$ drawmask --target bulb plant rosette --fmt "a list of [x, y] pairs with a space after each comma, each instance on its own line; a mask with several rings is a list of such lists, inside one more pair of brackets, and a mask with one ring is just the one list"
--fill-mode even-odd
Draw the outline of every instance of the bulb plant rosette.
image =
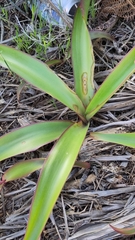
[[[38, 159], [32, 159], [22, 162], [16, 164], [5, 172], [1, 181], [1, 187], [7, 182], [23, 177], [39, 169], [41, 169], [31, 207], [26, 232], [23, 240], [38, 240], [48, 219], [56, 201], [69, 174], [73, 167], [88, 130], [91, 119], [100, 109], [114, 94], [129, 78], [135, 71], [135, 47], [130, 50], [127, 54], [113, 70], [96, 92], [94, 82], [94, 67], [95, 63], [94, 59], [93, 48], [89, 32], [87, 28], [87, 21], [88, 11], [90, 0], [82, 0], [76, 12], [74, 20], [72, 35], [72, 58], [74, 78], [75, 88], [75, 92], [71, 89], [46, 65], [40, 61], [22, 52], [4, 45], [0, 45], [0, 64], [4, 67], [17, 74], [27, 82], [56, 99], [75, 112], [78, 116], [79, 122], [63, 121], [49, 121], [33, 124], [16, 130], [0, 137], [0, 161], [22, 153], [34, 150], [44, 145], [57, 140], [46, 159], [42, 158]], [[127, 133], [109, 134], [94, 132], [89, 134], [94, 139], [116, 143], [135, 148], [135, 133]], [[37, 216], [41, 217], [37, 221]]]

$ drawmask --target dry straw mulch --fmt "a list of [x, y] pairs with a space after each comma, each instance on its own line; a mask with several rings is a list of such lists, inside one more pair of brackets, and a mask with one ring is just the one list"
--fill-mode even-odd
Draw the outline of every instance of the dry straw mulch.
[[[95, 141], [90, 138], [88, 133], [78, 157], [79, 161], [87, 161], [91, 163], [91, 168], [87, 170], [74, 168], [69, 177], [54, 208], [49, 220], [42, 234], [41, 239], [53, 240], [57, 239], [80, 240], [94, 240], [135, 239], [131, 237], [124, 237], [113, 231], [109, 224], [119, 227], [128, 227], [135, 226], [135, 150], [130, 148], [113, 144]], [[19, 95], [19, 101], [17, 98], [17, 92], [21, 79], [17, 76], [12, 74], [7, 70], [0, 68], [0, 136], [21, 126], [45, 120], [66, 119], [77, 120], [77, 116], [60, 103], [50, 97], [46, 94], [40, 92], [31, 86], [26, 85]], [[6, 184], [1, 192], [0, 199], [0, 240], [22, 240], [25, 232], [31, 201], [35, 190], [39, 172], [36, 172], [25, 178]], [[114, 37], [115, 41], [103, 40], [97, 40], [93, 41], [96, 65], [95, 70], [95, 83], [97, 88], [101, 84], [114, 67], [135, 44], [135, 20], [127, 21], [122, 18], [117, 17], [117, 21], [107, 30]], [[89, 131], [126, 132], [131, 132], [135, 131], [135, 75], [133, 75], [121, 89], [117, 94], [115, 94], [92, 120]], [[31, 23], [31, 19], [30, 10], [26, 11], [22, 4], [22, 1], [6, 1], [1, 1], [1, 6], [6, 6], [9, 18], [8, 23], [1, 17], [1, 42], [16, 47], [15, 39], [16, 37], [14, 28], [15, 24], [19, 24], [20, 36], [25, 34], [20, 26], [24, 26]], [[45, 60], [65, 57], [63, 51], [59, 47], [61, 42], [65, 47], [67, 33], [65, 29], [58, 29], [54, 27], [53, 31], [56, 37], [51, 47], [47, 49], [43, 56]], [[43, 147], [37, 151], [20, 155], [6, 160], [0, 163], [0, 175], [11, 166], [18, 161], [25, 160], [35, 157], [47, 156], [52, 145], [48, 145], [47, 147]], [[71, 59], [67, 58], [65, 62], [53, 68], [58, 75], [73, 89], [73, 74], [72, 70]], [[99, 27], [101, 21], [98, 17], [98, 12], [100, 12], [100, 1], [97, 1], [97, 17], [95, 22], [89, 19], [89, 25], [90, 29]], [[110, 14], [107, 19], [102, 19], [102, 24], [109, 22], [112, 15]], [[50, 30], [47, 24], [41, 33], [44, 34]], [[34, 46], [29, 51], [35, 56]], [[41, 217], [37, 215], [37, 221]]]

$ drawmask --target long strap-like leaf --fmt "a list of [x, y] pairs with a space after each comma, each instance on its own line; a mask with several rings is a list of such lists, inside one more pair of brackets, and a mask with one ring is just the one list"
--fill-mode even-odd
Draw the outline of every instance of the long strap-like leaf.
[[98, 140], [109, 142], [115, 143], [127, 146], [134, 148], [135, 148], [135, 135], [134, 131], [133, 133], [115, 133], [117, 134], [113, 133], [115, 134], [111, 133], [113, 134], [96, 132], [95, 133], [91, 133], [90, 136], [95, 139]]
[[111, 73], [105, 80], [100, 87], [92, 99], [88, 106], [86, 110], [86, 117], [88, 121], [93, 115], [97, 113], [100, 108], [110, 99], [113, 95], [129, 78], [135, 71], [135, 46], [120, 62], [114, 69]]
[[67, 178], [74, 164], [74, 163], [84, 139], [88, 128], [88, 126], [83, 126], [82, 123], [76, 123], [68, 129], [61, 137], [53, 148], [48, 158], [46, 163], [43, 167], [41, 171], [32, 205], [30, 212], [30, 215], [24, 240], [38, 240], [39, 237], [44, 227], [44, 226], [48, 219], [54, 205]]
[[36, 159], [32, 159], [25, 161], [24, 161], [17, 163], [11, 167], [6, 171], [2, 177], [2, 179], [1, 183], [5, 183], [11, 181], [16, 180], [20, 178], [25, 177], [32, 173], [33, 172], [42, 168], [43, 164], [46, 160], [45, 158], [38, 158]]
[[79, 8], [81, 9], [82, 15], [85, 20], [86, 24], [87, 22], [88, 14], [90, 5], [90, 1], [92, 0], [81, 0], [80, 3]]
[[78, 8], [75, 16], [73, 28], [72, 37], [72, 58], [74, 74], [75, 88], [75, 90], [77, 94], [82, 101], [85, 106], [86, 107], [87, 107], [94, 94], [93, 73], [94, 75], [94, 60], [93, 49], [88, 29], [87, 28], [84, 18], [82, 17], [82, 13], [80, 8]]
[[10, 69], [12, 71], [20, 76], [29, 83], [52, 96], [61, 102], [74, 111], [79, 115], [84, 115], [85, 110], [83, 105], [81, 101], [75, 93], [45, 64], [42, 62], [34, 58], [29, 55], [22, 52], [6, 46], [2, 45], [0, 45], [0, 64], [5, 67]]
[[3, 160], [9, 157], [19, 154], [37, 149], [42, 146], [57, 139], [66, 129], [67, 128], [73, 124], [72, 122], [68, 121], [54, 121], [50, 122], [44, 122], [30, 125], [16, 130], [1, 137], [0, 138], [0, 160]]

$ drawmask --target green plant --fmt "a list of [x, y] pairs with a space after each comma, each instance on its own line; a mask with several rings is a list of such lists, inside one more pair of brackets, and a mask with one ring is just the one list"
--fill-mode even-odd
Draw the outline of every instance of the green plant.
[[[18, 27], [18, 26], [19, 25], [15, 26], [15, 36], [14, 40], [16, 44], [18, 49], [25, 52], [29, 54], [36, 55], [36, 57], [42, 59], [43, 57], [43, 53], [45, 54], [48, 47], [51, 47], [52, 43], [53, 40], [54, 42], [54, 38], [51, 31], [51, 27], [49, 30], [49, 34], [44, 34], [38, 30], [39, 27], [40, 31], [43, 27], [43, 20], [39, 25], [41, 26], [37, 26], [34, 24], [29, 25], [28, 29], [26, 32], [22, 27], [22, 26]], [[23, 33], [22, 34], [18, 33], [20, 32], [20, 27], [21, 27]]]
[[6, 9], [3, 7], [1, 9], [1, 15], [2, 13], [1, 19], [5, 18], [3, 19], [8, 20], [9, 16], [8, 18], [8, 13]]
[[[89, 127], [91, 119], [98, 111], [111, 97], [128, 79], [135, 71], [135, 47], [131, 50], [115, 68], [102, 84], [95, 94], [94, 80], [93, 79], [94, 71], [94, 60], [93, 49], [86, 23], [87, 20], [88, 8], [90, 1], [86, 0], [82, 0], [75, 16], [72, 35], [72, 57], [75, 86], [75, 92], [68, 87], [48, 66], [26, 54], [6, 46], [0, 44], [0, 64], [4, 67], [8, 68], [20, 76], [28, 82], [43, 91], [44, 91], [64, 104], [76, 113], [80, 120], [75, 123], [68, 121], [57, 121], [37, 123], [14, 131], [5, 135], [0, 138], [0, 161], [21, 153], [34, 150], [48, 143], [58, 139], [51, 151], [47, 159], [32, 159], [15, 165], [5, 172], [1, 181], [1, 186], [5, 183], [27, 175], [37, 169], [41, 169], [30, 212], [28, 223], [24, 240], [37, 240], [39, 237], [47, 221], [55, 203], [70, 172], [74, 164]], [[135, 133], [115, 134], [91, 133], [92, 137], [100, 140], [113, 142], [131, 147], [135, 147]], [[37, 221], [37, 216], [41, 217]]]
[[95, 19], [96, 10], [95, 5], [95, 0], [91, 0], [90, 2], [90, 6], [89, 10], [90, 8], [90, 13], [93, 20]]

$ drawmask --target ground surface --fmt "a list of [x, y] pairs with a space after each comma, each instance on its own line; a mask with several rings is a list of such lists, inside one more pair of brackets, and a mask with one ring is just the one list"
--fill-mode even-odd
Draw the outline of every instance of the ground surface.
[[[78, 159], [82, 161], [87, 161], [91, 163], [91, 169], [85, 170], [74, 168], [69, 177], [55, 206], [51, 216], [42, 235], [41, 239], [70, 239], [80, 240], [87, 239], [92, 240], [133, 239], [135, 238], [121, 236], [113, 231], [108, 224], [120, 227], [129, 227], [135, 225], [135, 150], [130, 148], [108, 143], [99, 142], [91, 139], [88, 134], [79, 154]], [[53, 66], [53, 70], [73, 89], [73, 76], [72, 65], [70, 55], [70, 43], [71, 29], [60, 29], [57, 27], [50, 27], [49, 24], [35, 16], [32, 23], [33, 16], [25, 1], [6, 1], [0, 1], [1, 6], [6, 10], [0, 12], [1, 34], [1, 43], [3, 43], [23, 50], [45, 62], [52, 59], [58, 59], [63, 60], [60, 64]], [[45, 94], [30, 86], [25, 86], [17, 98], [18, 87], [21, 81], [19, 77], [11, 74], [8, 70], [0, 68], [0, 136], [18, 127], [45, 120], [60, 119], [71, 119], [76, 122], [77, 116], [60, 103]], [[38, 171], [25, 178], [6, 184], [1, 192], [0, 201], [0, 240], [15, 239], [23, 239], [23, 235], [26, 227], [31, 200], [35, 189], [38, 176]], [[96, 65], [95, 70], [95, 81], [98, 87], [112, 70], [112, 69], [125, 55], [135, 44], [135, 20], [126, 20], [118, 17], [116, 22], [110, 27], [107, 25], [106, 30], [114, 37], [115, 41], [103, 40], [97, 40], [93, 41]], [[135, 74], [128, 81], [120, 90], [100, 111], [92, 120], [89, 131], [100, 131], [104, 130], [116, 132], [131, 132], [135, 131]], [[0, 163], [0, 175], [16, 162], [40, 156], [46, 156], [51, 146], [50, 145], [37, 151], [24, 154], [8, 159]], [[107, 19], [99, 19], [100, 5], [101, 1], [97, 1], [96, 5], [97, 9], [95, 22], [89, 19], [89, 29], [102, 27], [113, 15], [109, 15]], [[73, 24], [69, 22], [69, 27]]]

